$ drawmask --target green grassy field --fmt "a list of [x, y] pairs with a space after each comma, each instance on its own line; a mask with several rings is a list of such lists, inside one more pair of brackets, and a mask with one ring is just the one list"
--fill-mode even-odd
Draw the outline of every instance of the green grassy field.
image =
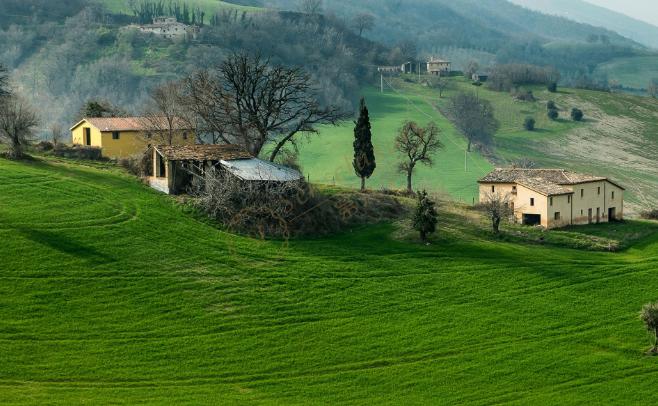
[[[528, 158], [541, 167], [561, 168], [613, 177], [627, 188], [628, 209], [632, 212], [653, 207], [658, 199], [658, 160], [654, 157], [658, 146], [658, 100], [630, 95], [570, 89], [563, 89], [556, 93], [549, 93], [544, 87], [530, 86], [536, 98], [535, 102], [515, 101], [509, 93], [489, 91], [486, 86], [476, 87], [462, 78], [451, 79], [451, 86], [440, 99], [437, 91], [408, 81], [392, 78], [384, 95], [371, 88], [364, 91], [370, 110], [378, 167], [369, 184], [371, 188], [404, 186], [404, 177], [396, 171], [399, 155], [394, 151], [393, 143], [397, 130], [405, 120], [415, 120], [423, 124], [434, 119], [442, 129], [441, 137], [446, 148], [436, 156], [437, 165], [432, 168], [420, 168], [416, 177], [418, 186], [435, 191], [445, 191], [457, 200], [470, 201], [477, 192], [476, 180], [494, 166], [508, 166], [520, 158]], [[447, 105], [449, 97], [459, 91], [477, 92], [480, 97], [492, 102], [500, 128], [495, 137], [490, 163], [475, 151], [468, 156], [465, 170], [465, 140], [436, 108]], [[336, 128], [329, 127], [301, 147], [301, 161], [304, 171], [315, 181], [351, 186], [357, 185], [358, 181], [351, 168], [353, 123]], [[561, 117], [555, 122], [547, 118], [546, 104], [550, 100], [556, 101]], [[570, 118], [570, 110], [575, 107], [582, 108], [586, 117], [585, 122], [575, 123]], [[525, 131], [523, 121], [528, 115], [536, 119], [536, 132]]]
[[658, 79], [658, 56], [637, 56], [639, 57], [617, 59], [598, 66], [594, 74], [606, 74], [610, 80], [615, 80], [625, 86], [632, 87], [638, 89], [646, 89], [652, 79]]
[[[198, 7], [207, 13], [208, 15], [212, 15], [222, 8], [232, 8], [247, 11], [256, 11], [260, 8], [237, 5], [218, 0], [186, 0], [184, 2], [193, 7]], [[131, 13], [126, 0], [100, 0], [110, 11], [117, 13], [124, 13], [129, 14]]]
[[[429, 190], [448, 193], [456, 199], [470, 203], [477, 194], [477, 186], [475, 182], [494, 167], [476, 152], [466, 154], [466, 141], [442, 115], [434, 109], [425, 94], [415, 94], [411, 92], [396, 93], [389, 89], [383, 95], [375, 89], [368, 89], [363, 92], [370, 111], [377, 167], [376, 171], [367, 184], [370, 189], [391, 188], [406, 188], [406, 176], [397, 170], [401, 157], [394, 147], [394, 141], [398, 130], [406, 120], [412, 120], [424, 125], [434, 120], [441, 130], [440, 138], [445, 147], [435, 155], [435, 164], [431, 167], [419, 165], [414, 178], [415, 189], [425, 188]], [[300, 144], [300, 161], [304, 171], [313, 182], [325, 183], [353, 187], [360, 185], [360, 180], [355, 174], [352, 166], [353, 152], [353, 122], [337, 127], [326, 127], [322, 129], [320, 136], [313, 136], [309, 142]]]
[[239, 404], [502, 404], [652, 404], [658, 400], [655, 389], [658, 359], [643, 355], [651, 341], [637, 317], [642, 304], [658, 299], [658, 232], [652, 223], [628, 223], [651, 233], [624, 252], [613, 254], [492, 241], [487, 233], [470, 230], [468, 218], [442, 212], [440, 233], [430, 247], [398, 237], [398, 226], [390, 224], [360, 228], [332, 238], [292, 242], [259, 241], [227, 234], [190, 216], [170, 198], [151, 191], [136, 180], [109, 167], [93, 168], [50, 161], [15, 163], [0, 159], [0, 383], [0, 404]]

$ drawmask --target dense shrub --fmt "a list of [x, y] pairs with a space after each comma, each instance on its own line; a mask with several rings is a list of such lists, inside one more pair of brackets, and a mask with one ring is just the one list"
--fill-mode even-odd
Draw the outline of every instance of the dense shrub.
[[552, 93], [556, 93], [557, 91], [557, 83], [555, 82], [553, 82], [549, 84], [548, 83], [547, 90]]
[[571, 118], [575, 121], [582, 121], [584, 117], [584, 113], [580, 109], [576, 108], [573, 108], [571, 112]]
[[404, 212], [404, 208], [395, 197], [369, 194], [337, 194], [328, 196], [320, 193], [304, 181], [282, 183], [266, 182], [245, 182], [220, 170], [210, 170], [203, 179], [197, 177], [190, 192], [196, 199], [197, 206], [210, 217], [218, 221], [231, 231], [248, 234], [262, 238], [284, 238], [307, 235], [324, 235], [337, 232], [348, 226], [375, 222], [395, 218]]
[[556, 103], [552, 100], [547, 102], [547, 110], [557, 109]]
[[72, 159], [95, 160], [103, 160], [101, 148], [95, 147], [76, 145], [70, 146], [61, 144], [57, 144], [52, 151], [55, 156], [67, 158]]
[[535, 98], [532, 92], [532, 91], [527, 90], [520, 88], [518, 89], [513, 89], [511, 93], [512, 93], [512, 97], [516, 100], [530, 102], [534, 102]]
[[130, 157], [126, 158], [122, 158], [118, 160], [118, 164], [125, 169], [130, 173], [138, 177], [147, 177], [152, 176], [153, 168], [152, 152], [148, 151], [141, 155], [137, 155]]
[[528, 131], [534, 131], [536, 122], [534, 118], [532, 117], [526, 117], [524, 121], [524, 128]]
[[47, 141], [40, 141], [40, 142], [34, 145], [34, 149], [38, 152], [48, 152], [53, 150], [55, 145], [51, 142]]
[[553, 120], [557, 120], [559, 117], [559, 111], [556, 109], [549, 109], [547, 113], [549, 119]]
[[641, 217], [645, 219], [654, 220], [658, 220], [658, 209], [651, 209], [653, 210], [648, 210], [641, 213]]

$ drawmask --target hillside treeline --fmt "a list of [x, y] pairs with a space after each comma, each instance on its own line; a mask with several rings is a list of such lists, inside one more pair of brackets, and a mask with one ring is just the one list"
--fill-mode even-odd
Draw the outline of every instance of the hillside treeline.
[[194, 71], [215, 65], [237, 50], [272, 58], [273, 63], [291, 66], [302, 66], [312, 77], [315, 84], [321, 91], [321, 100], [352, 109], [352, 101], [357, 99], [355, 93], [372, 72], [371, 65], [388, 56], [386, 49], [356, 35], [346, 25], [331, 17], [307, 16], [291, 13], [268, 12], [248, 14], [229, 12], [222, 12], [213, 17], [213, 25], [205, 25], [195, 41], [175, 41], [141, 33], [112, 23], [112, 16], [98, 7], [83, 8], [75, 17], [64, 19], [60, 22], [50, 21], [12, 25], [0, 31], [0, 61], [12, 71], [12, 79], [16, 88], [25, 94], [29, 94], [45, 117], [53, 118], [63, 124], [69, 124], [82, 104], [89, 99], [103, 99], [120, 106], [130, 113], [138, 113], [148, 91], [159, 83], [179, 78]]

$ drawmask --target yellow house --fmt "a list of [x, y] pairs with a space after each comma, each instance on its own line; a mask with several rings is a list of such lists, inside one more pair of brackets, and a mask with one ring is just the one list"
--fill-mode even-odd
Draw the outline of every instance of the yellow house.
[[125, 158], [142, 154], [153, 144], [192, 145], [196, 143], [196, 130], [185, 127], [191, 127], [182, 124], [182, 120], [178, 120], [173, 135], [169, 141], [169, 131], [153, 130], [153, 128], [168, 128], [164, 123], [154, 123], [152, 118], [147, 119], [142, 117], [118, 117], [114, 118], [85, 118], [70, 128], [73, 145], [81, 145], [101, 148], [103, 156], [109, 158]]
[[492, 195], [509, 196], [516, 221], [528, 225], [540, 225], [548, 229], [574, 225], [588, 224], [622, 220], [624, 211], [624, 188], [608, 178], [577, 173], [559, 169], [496, 169], [479, 181], [480, 202], [484, 202]]

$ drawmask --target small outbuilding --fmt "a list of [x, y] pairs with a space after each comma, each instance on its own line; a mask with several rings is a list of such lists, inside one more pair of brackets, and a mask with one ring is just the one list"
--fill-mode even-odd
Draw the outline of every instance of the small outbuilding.
[[213, 168], [221, 170], [245, 182], [291, 182], [303, 179], [303, 175], [296, 170], [255, 158], [240, 145], [226, 144], [222, 145], [159, 146], [153, 147], [153, 176], [149, 177], [149, 185], [153, 188], [162, 192], [173, 195], [185, 193], [192, 183], [194, 176], [203, 176], [209, 170]]

